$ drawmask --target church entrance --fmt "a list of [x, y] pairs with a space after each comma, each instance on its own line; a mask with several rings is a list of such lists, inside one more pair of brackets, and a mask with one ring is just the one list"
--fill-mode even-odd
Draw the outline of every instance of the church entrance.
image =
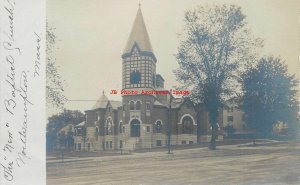
[[131, 121], [131, 126], [130, 124], [131, 128], [131, 137], [140, 137], [140, 121], [136, 119], [135, 119]]

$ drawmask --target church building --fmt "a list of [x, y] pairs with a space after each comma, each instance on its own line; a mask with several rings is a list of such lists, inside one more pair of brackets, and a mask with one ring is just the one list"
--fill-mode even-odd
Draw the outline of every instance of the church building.
[[129, 92], [138, 92], [133, 94], [122, 94], [122, 102], [110, 100], [106, 97], [104, 91], [99, 99], [91, 109], [85, 111], [86, 117], [86, 121], [76, 126], [74, 140], [76, 151], [84, 150], [89, 151], [114, 150], [132, 150], [167, 146], [169, 141], [170, 134], [170, 145], [178, 145], [193, 144], [202, 139], [196, 136], [199, 135], [206, 136], [210, 134], [210, 128], [207, 114], [204, 110], [197, 114], [193, 105], [187, 98], [174, 98], [171, 93], [143, 93], [141, 92], [165, 91], [164, 86], [165, 81], [162, 75], [156, 73], [156, 64], [158, 61], [153, 51], [141, 10], [139, 6], [131, 32], [122, 56], [122, 90]]

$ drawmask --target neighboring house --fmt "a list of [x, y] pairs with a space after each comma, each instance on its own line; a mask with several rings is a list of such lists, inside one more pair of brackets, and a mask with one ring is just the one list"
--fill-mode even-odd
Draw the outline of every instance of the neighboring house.
[[72, 150], [74, 147], [74, 135], [75, 129], [73, 124], [68, 124], [61, 129], [59, 131], [57, 134], [57, 145], [56, 149], [67, 149]]
[[244, 112], [235, 106], [233, 105], [231, 105], [223, 109], [223, 118], [222, 120], [224, 127], [228, 125], [232, 125], [236, 131], [235, 133], [245, 133], [250, 132], [249, 128], [248, 130], [245, 123], [243, 119], [244, 115]]
[[[85, 111], [87, 121], [75, 126], [75, 150], [95, 151], [106, 150], [121, 150], [119, 149], [131, 150], [145, 148], [162, 147], [168, 145], [168, 134], [171, 133], [171, 145], [193, 144], [199, 141], [209, 141], [210, 129], [207, 112], [205, 112], [203, 107], [197, 108], [201, 111], [199, 115], [196, 114], [195, 108], [192, 103], [188, 99], [174, 98], [170, 93], [162, 94], [141, 94], [141, 91], [164, 91], [164, 80], [162, 76], [156, 73], [156, 66], [157, 60], [153, 52], [142, 14], [141, 9], [139, 8], [126, 46], [122, 56], [122, 88], [128, 92], [140, 92], [135, 94], [122, 94], [122, 101], [116, 101], [110, 100], [103, 94], [91, 109]], [[197, 138], [197, 132], [202, 136]], [[220, 125], [221, 129], [224, 125]]]

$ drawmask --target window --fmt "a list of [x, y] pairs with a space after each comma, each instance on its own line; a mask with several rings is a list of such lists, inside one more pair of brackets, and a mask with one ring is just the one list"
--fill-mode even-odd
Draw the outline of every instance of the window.
[[78, 136], [82, 136], [82, 128], [77, 128], [76, 131], [76, 135]]
[[77, 148], [77, 144], [74, 145], [74, 149], [76, 152]]
[[136, 110], [140, 110], [141, 108], [141, 102], [139, 101], [137, 101], [136, 106]]
[[95, 129], [95, 134], [96, 136], [99, 135], [99, 128], [97, 126]]
[[88, 143], [88, 151], [90, 151], [90, 143]]
[[189, 141], [189, 144], [193, 144], [193, 141]]
[[123, 142], [124, 141], [120, 140], [120, 149], [124, 148], [123, 147]]
[[150, 110], [150, 102], [147, 102], [146, 105], [146, 109], [149, 110]]
[[105, 150], [105, 143], [106, 142], [102, 141], [102, 149]]
[[150, 132], [150, 126], [147, 126], [146, 129], [147, 132]]
[[106, 141], [106, 147], [104, 148], [108, 148], [109, 147], [109, 143], [110, 142]]
[[130, 101], [129, 105], [130, 103], [130, 110], [134, 110], [134, 102], [132, 101]]
[[141, 76], [140, 72], [135, 69], [130, 75], [130, 83], [133, 84], [139, 84], [141, 80]]
[[110, 143], [110, 148], [112, 148], [112, 141], [108, 142]]
[[184, 140], [182, 140], [182, 144], [186, 144], [186, 141]]
[[228, 116], [227, 119], [228, 122], [233, 122], [233, 116]]
[[160, 140], [156, 140], [156, 146], [162, 146], [162, 141]]
[[193, 121], [190, 116], [185, 116], [182, 121], [182, 133], [185, 134], [192, 134], [193, 132]]
[[112, 134], [112, 125], [113, 123], [111, 118], [108, 118], [106, 121], [105, 130], [105, 134], [108, 135]]
[[99, 119], [98, 120], [99, 116], [97, 112], [96, 115], [96, 121], [100, 120]]
[[162, 122], [161, 121], [157, 121], [155, 125], [155, 132], [157, 133], [161, 133], [162, 131]]
[[78, 146], [78, 150], [81, 150], [81, 143], [79, 143]]
[[122, 120], [119, 125], [119, 133], [123, 133], [123, 125]]

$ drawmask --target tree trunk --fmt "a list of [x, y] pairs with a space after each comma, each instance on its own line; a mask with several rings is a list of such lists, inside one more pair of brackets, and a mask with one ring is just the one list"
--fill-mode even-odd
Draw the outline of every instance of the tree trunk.
[[216, 149], [216, 141], [218, 134], [218, 127], [217, 123], [218, 117], [218, 108], [216, 107], [214, 108], [209, 111], [209, 116], [212, 130], [211, 128], [211, 141], [209, 147], [209, 149], [214, 150]]
[[211, 135], [211, 141], [209, 147], [209, 149], [214, 150], [216, 149], [216, 141], [218, 133], [217, 132], [218, 130], [217, 123], [213, 123], [212, 125], [211, 123], [212, 128]]

